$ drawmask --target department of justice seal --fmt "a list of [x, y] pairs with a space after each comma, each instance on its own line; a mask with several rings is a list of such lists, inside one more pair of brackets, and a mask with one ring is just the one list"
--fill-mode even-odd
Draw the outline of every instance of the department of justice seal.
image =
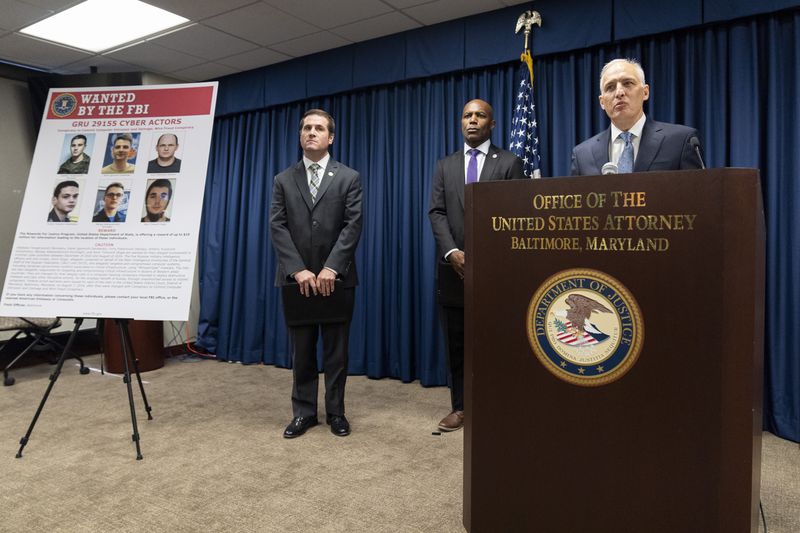
[[53, 100], [51, 108], [53, 114], [60, 118], [63, 118], [68, 116], [75, 110], [77, 103], [76, 97], [70, 93], [63, 93]]
[[544, 282], [533, 295], [528, 308], [526, 329], [532, 349], [545, 368], [560, 379], [576, 385], [589, 387], [604, 385], [619, 379], [633, 367], [641, 351], [644, 337], [644, 322], [637, 302], [625, 286], [610, 275], [591, 269], [570, 269], [556, 273]]

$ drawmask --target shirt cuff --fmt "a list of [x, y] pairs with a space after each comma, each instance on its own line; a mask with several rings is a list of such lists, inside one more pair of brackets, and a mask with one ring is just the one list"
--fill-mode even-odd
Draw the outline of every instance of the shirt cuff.
[[444, 258], [447, 262], [449, 255], [459, 250], [458, 248], [456, 248], [449, 250], [444, 256]]

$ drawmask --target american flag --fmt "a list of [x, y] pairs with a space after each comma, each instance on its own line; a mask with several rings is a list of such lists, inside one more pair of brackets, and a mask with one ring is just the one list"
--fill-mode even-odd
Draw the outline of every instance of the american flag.
[[528, 51], [522, 57], [519, 73], [520, 82], [517, 86], [517, 96], [512, 121], [509, 150], [522, 160], [524, 173], [529, 178], [541, 178], [538, 130], [538, 124], [536, 118], [536, 108], [534, 100], [532, 81], [532, 59]]
[[584, 332], [581, 334], [571, 321], [567, 320], [556, 335], [556, 338], [562, 343], [573, 346], [582, 346], [596, 344], [604, 342], [609, 336], [598, 329], [594, 324], [588, 323], [584, 326]]

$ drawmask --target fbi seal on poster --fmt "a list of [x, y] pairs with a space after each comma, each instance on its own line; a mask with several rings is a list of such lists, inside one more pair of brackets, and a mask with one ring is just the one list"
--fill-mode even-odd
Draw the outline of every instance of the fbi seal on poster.
[[639, 306], [632, 294], [620, 281], [601, 271], [590, 269], [569, 269], [554, 274], [541, 285], [532, 297], [528, 308], [526, 329], [533, 352], [546, 369], [560, 379], [579, 386], [591, 387], [605, 385], [620, 379], [635, 365], [642, 348], [644, 337], [644, 323]]
[[72, 94], [68, 93], [64, 93], [53, 99], [51, 109], [53, 114], [60, 118], [68, 117], [76, 108], [77, 104], [77, 98]]

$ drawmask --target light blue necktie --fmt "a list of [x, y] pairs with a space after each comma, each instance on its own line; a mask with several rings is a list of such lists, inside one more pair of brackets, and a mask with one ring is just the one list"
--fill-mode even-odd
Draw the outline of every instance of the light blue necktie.
[[470, 156], [467, 167], [467, 184], [474, 183], [478, 181], [478, 164], [477, 157], [479, 150], [473, 148], [467, 152]]
[[631, 132], [622, 132], [619, 136], [624, 142], [624, 146], [618, 162], [618, 173], [629, 173], [633, 172], [634, 158], [632, 139], [633, 135]]

